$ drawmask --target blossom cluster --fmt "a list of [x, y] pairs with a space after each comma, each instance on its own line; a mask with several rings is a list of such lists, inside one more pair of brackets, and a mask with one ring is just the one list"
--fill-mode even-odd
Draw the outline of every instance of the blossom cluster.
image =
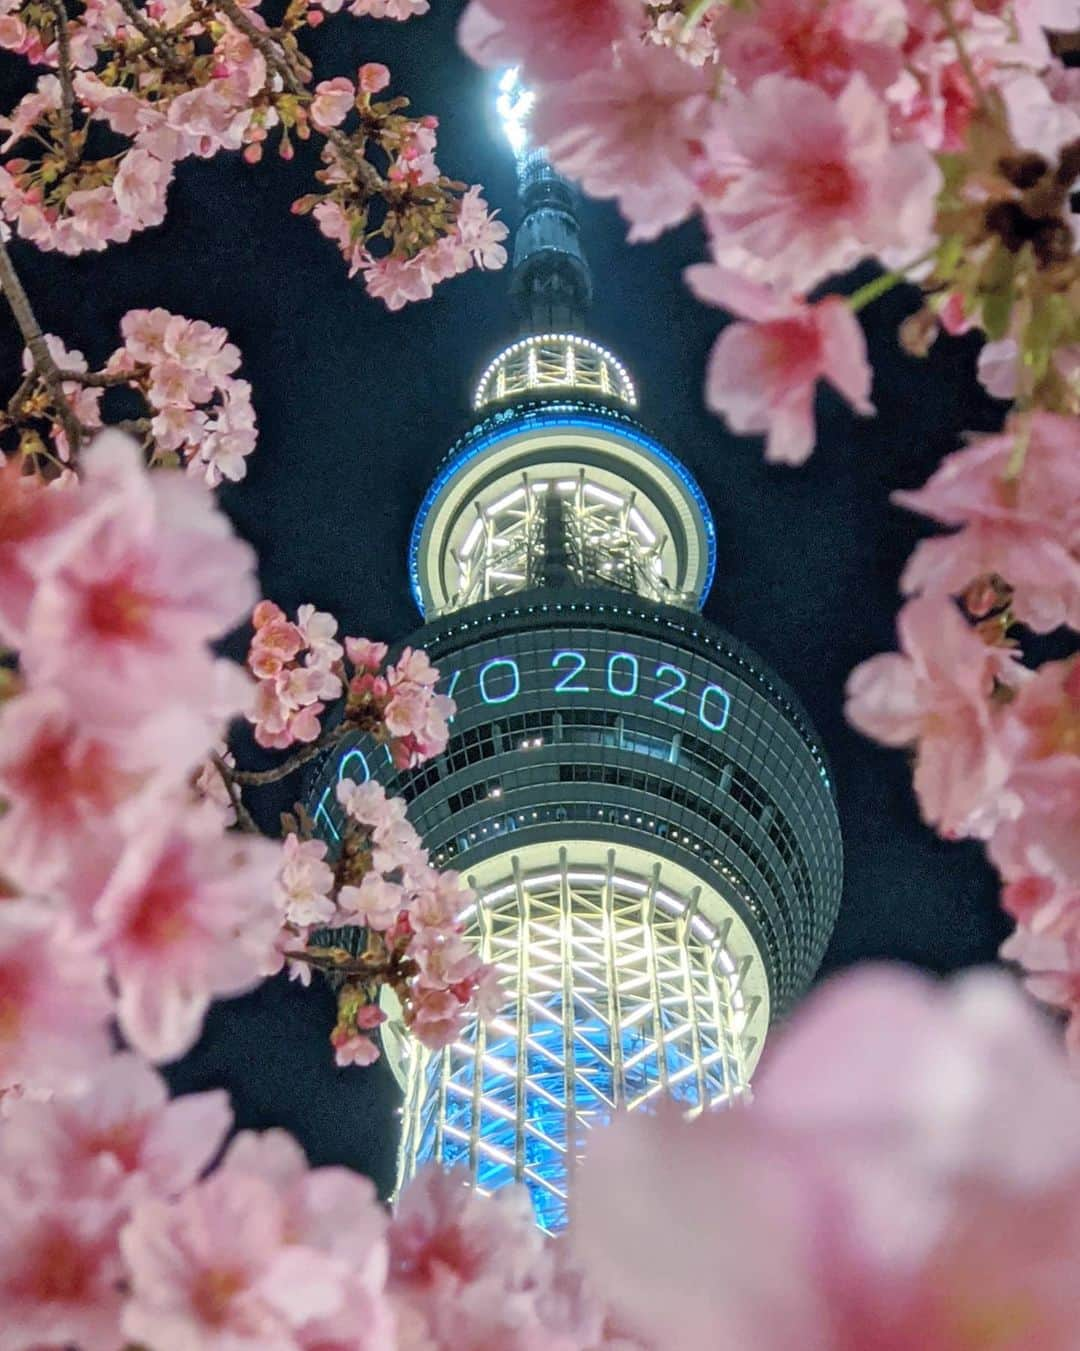
[[432, 296], [434, 286], [475, 266], [496, 270], [505, 264], [507, 227], [490, 212], [477, 186], [457, 198], [446, 196], [447, 183], [435, 160], [438, 120], [430, 115], [415, 120], [397, 112], [406, 100], [372, 101], [390, 83], [390, 72], [381, 64], [369, 63], [360, 68], [355, 81], [343, 76], [318, 83], [309, 113], [314, 126], [326, 132], [339, 127], [355, 112], [359, 117], [360, 133], [366, 138], [361, 149], [377, 148], [385, 164], [387, 210], [377, 225], [371, 223], [368, 159], [359, 159], [355, 145], [329, 137], [322, 150], [323, 169], [316, 174], [327, 190], [297, 199], [292, 206], [296, 214], [312, 213], [320, 232], [336, 244], [348, 264], [350, 277], [360, 272], [369, 295], [382, 299], [390, 311]]
[[561, 0], [471, 0], [458, 31], [465, 50], [483, 66], [517, 66], [536, 95], [530, 133], [557, 167], [595, 196], [616, 199], [635, 239], [650, 239], [697, 213], [708, 231], [711, 261], [691, 271], [695, 292], [736, 315], [712, 353], [705, 398], [738, 432], [764, 434], [768, 459], [797, 465], [814, 449], [814, 388], [825, 379], [861, 414], [869, 413], [871, 376], [860, 326], [836, 297], [808, 302], [806, 296], [866, 259], [918, 276], [929, 297], [925, 315], [905, 333], [925, 348], [952, 307], [967, 325], [980, 327], [1013, 357], [1013, 384], [1053, 411], [1080, 412], [1072, 359], [1062, 373], [1052, 353], [1080, 342], [1076, 229], [1068, 194], [1080, 168], [1080, 76], [1054, 55], [1045, 30], [1080, 28], [1077, 0], [949, 0], [759, 0], [746, 4], [605, 0], [587, 6]]
[[[356, 88], [345, 76], [322, 81], [312, 90], [313, 68], [298, 44], [298, 33], [343, 8], [342, 0], [289, 4], [279, 25], [267, 21], [256, 2], [186, 0], [147, 6], [89, 0], [75, 18], [61, 7], [2, 0], [0, 46], [50, 69], [0, 122], [6, 161], [0, 165], [0, 217], [38, 247], [74, 254], [103, 249], [165, 220], [168, 190], [180, 160], [242, 150], [248, 163], [258, 163], [270, 138], [276, 136], [281, 157], [294, 158], [294, 140], [324, 140], [320, 178], [331, 186], [317, 216], [320, 228], [340, 245], [353, 271], [362, 265], [369, 291], [399, 305], [474, 264], [500, 267], [506, 256], [497, 243], [505, 232], [471, 193], [439, 172], [433, 158], [435, 118], [409, 119], [399, 115], [406, 99], [373, 105], [369, 97], [390, 82], [385, 66], [363, 65]], [[402, 21], [427, 11], [427, 0], [354, 0], [346, 7], [352, 15]], [[347, 85], [363, 114], [352, 132], [339, 130], [353, 100], [342, 101]], [[395, 269], [422, 255], [406, 282]], [[367, 230], [368, 212], [380, 203], [378, 228]], [[110, 154], [96, 154], [105, 126]], [[412, 274], [423, 268], [423, 286]]]
[[235, 537], [205, 484], [173, 471], [147, 472], [136, 444], [115, 431], [103, 433], [81, 458], [80, 473], [46, 483], [14, 457], [0, 473], [0, 639], [18, 654], [19, 670], [0, 709], [0, 853], [6, 902], [0, 910], [0, 985], [5, 1011], [0, 1046], [0, 1086], [52, 1087], [91, 1073], [110, 1048], [109, 1022], [115, 1017], [127, 1041], [155, 1061], [175, 1057], [192, 1045], [211, 999], [253, 987], [272, 955], [281, 917], [274, 890], [279, 848], [265, 839], [223, 834], [223, 808], [190, 786], [208, 750], [250, 699], [250, 682], [239, 665], [213, 657], [210, 647], [246, 614], [255, 595], [253, 550]]
[[255, 608], [252, 618], [255, 630], [246, 661], [258, 683], [254, 704], [248, 716], [254, 725], [257, 744], [267, 748], [282, 749], [299, 742], [315, 742], [321, 734], [320, 714], [326, 709], [324, 701], [337, 699], [342, 693], [341, 664], [344, 648], [334, 639], [338, 622], [328, 613], [317, 611], [312, 604], [300, 606], [295, 623], [288, 620], [280, 607], [264, 599]]
[[1050, 1034], [1005, 976], [976, 972], [945, 986], [915, 974], [882, 967], [839, 977], [811, 998], [766, 1050], [752, 1112], [706, 1113], [688, 1123], [671, 1104], [590, 1132], [567, 1238], [545, 1238], [536, 1227], [525, 1188], [514, 1185], [488, 1197], [472, 1189], [465, 1174], [428, 1168], [406, 1185], [392, 1215], [382, 1211], [370, 1182], [340, 1167], [310, 1168], [299, 1146], [282, 1130], [237, 1133], [211, 1171], [233, 1120], [225, 1095], [217, 1090], [169, 1100], [162, 1078], [131, 1053], [110, 1056], [93, 1085], [52, 1096], [8, 1095], [0, 1111], [0, 1329], [5, 1345], [108, 1351], [131, 1342], [155, 1351], [262, 1351], [478, 1351], [702, 1351], [730, 1341], [773, 1351], [932, 1346], [938, 1351], [1072, 1351], [1080, 1308], [1080, 1092]]
[[[150, 463], [179, 463], [214, 487], [224, 479], [238, 481], [246, 474], [246, 459], [256, 447], [257, 431], [249, 382], [235, 376], [242, 355], [223, 329], [157, 308], [128, 311], [119, 322], [123, 341], [99, 371], [91, 372], [82, 352], [67, 349], [56, 335], [44, 335], [50, 356], [60, 372], [73, 376], [60, 382], [64, 398], [82, 435], [91, 435], [102, 426], [102, 400], [110, 389], [122, 389], [138, 396], [144, 415], [127, 424], [141, 439]], [[65, 467], [74, 461], [61, 410], [27, 349], [22, 360], [26, 380], [6, 414], [0, 416], [0, 428], [17, 436], [19, 453], [44, 469], [50, 456]]]
[[[954, 529], [919, 543], [902, 576], [902, 588], [912, 596], [898, 617], [901, 652], [870, 658], [849, 679], [847, 714], [856, 727], [887, 745], [914, 748], [914, 785], [924, 819], [948, 838], [981, 838], [1004, 883], [1003, 904], [1020, 926], [1001, 953], [1029, 970], [1032, 991], [1071, 1014], [1069, 1044], [1080, 1049], [1080, 658], [1045, 663], [1034, 672], [1023, 666], [1008, 633], [1014, 620], [1041, 634], [1064, 626], [1080, 630], [1080, 419], [1036, 411], [995, 436], [982, 437], [947, 458], [923, 488], [894, 494], [895, 501]], [[951, 597], [962, 598], [963, 614]]]

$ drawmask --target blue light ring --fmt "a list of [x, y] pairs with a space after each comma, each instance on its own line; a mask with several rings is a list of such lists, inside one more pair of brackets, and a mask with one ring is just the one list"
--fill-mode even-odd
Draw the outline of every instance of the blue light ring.
[[647, 434], [619, 419], [592, 415], [568, 417], [545, 413], [529, 412], [512, 419], [509, 424], [473, 440], [467, 437], [461, 450], [444, 464], [425, 495], [413, 524], [409, 547], [409, 577], [414, 600], [421, 615], [425, 615], [420, 579], [419, 555], [422, 536], [430, 512], [448, 484], [465, 466], [492, 447], [532, 427], [548, 429], [578, 428], [611, 432], [638, 445], [671, 470], [688, 493], [700, 515], [706, 536], [707, 552], [706, 574], [697, 599], [700, 608], [714, 581], [717, 558], [716, 529], [711, 510], [698, 484], [689, 471], [673, 454]]

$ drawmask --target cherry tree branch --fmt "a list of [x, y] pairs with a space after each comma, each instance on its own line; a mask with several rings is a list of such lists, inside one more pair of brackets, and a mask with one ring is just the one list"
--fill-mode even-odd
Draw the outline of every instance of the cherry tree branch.
[[35, 368], [56, 407], [58, 416], [67, 438], [72, 455], [76, 454], [81, 444], [82, 429], [62, 387], [63, 377], [49, 350], [43, 333], [13, 263], [6, 244], [0, 239], [0, 285], [34, 363]]
[[237, 784], [248, 786], [262, 786], [281, 781], [314, 759], [324, 751], [333, 747], [351, 730], [347, 723], [343, 723], [326, 736], [297, 752], [281, 765], [265, 771], [251, 771], [229, 770], [230, 775]]
[[256, 822], [242, 801], [242, 792], [234, 777], [233, 770], [218, 752], [212, 751], [211, 759], [224, 784], [235, 812], [241, 829], [249, 833], [260, 833]]
[[[284, 47], [267, 32], [258, 28], [244, 9], [234, 0], [213, 0], [213, 6], [225, 13], [237, 29], [244, 33], [265, 59], [269, 68], [277, 73], [290, 93], [308, 102], [311, 98], [310, 91], [298, 76], [294, 65]], [[357, 153], [349, 137], [336, 128], [329, 128], [324, 134], [361, 182], [366, 191], [374, 196], [383, 192], [388, 185], [372, 164]]]
[[58, 59], [57, 71], [61, 88], [61, 104], [59, 110], [62, 142], [68, 167], [75, 163], [77, 156], [75, 151], [73, 114], [74, 94], [68, 18], [64, 0], [50, 0], [56, 23]]
[[181, 67], [184, 63], [178, 59], [169, 33], [166, 29], [157, 27], [149, 21], [134, 0], [119, 0], [121, 7], [139, 33], [144, 38], [146, 45], [141, 51], [158, 50], [166, 64], [175, 69]]

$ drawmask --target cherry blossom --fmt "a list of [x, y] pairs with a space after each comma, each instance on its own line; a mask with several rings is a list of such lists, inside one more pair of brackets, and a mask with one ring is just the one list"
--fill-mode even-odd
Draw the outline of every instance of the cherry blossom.
[[286, 920], [298, 926], [323, 924], [332, 919], [335, 913], [335, 904], [330, 895], [333, 884], [333, 869], [324, 861], [328, 850], [325, 842], [318, 840], [300, 840], [297, 835], [290, 833], [283, 841], [281, 867], [278, 880], [279, 892]]
[[108, 1195], [108, 1188], [127, 1189], [126, 1195], [141, 1194], [130, 1189], [148, 1187], [158, 1195], [175, 1195], [193, 1183], [213, 1160], [233, 1120], [226, 1095], [221, 1089], [189, 1095], [170, 1101], [164, 1079], [133, 1053], [121, 1053], [107, 1060], [84, 1091], [56, 1096], [46, 1102], [22, 1099], [14, 1106], [0, 1136], [3, 1163], [26, 1182], [43, 1187], [60, 1184], [69, 1195]]
[[[974, 579], [989, 572], [1003, 576], [1012, 588], [1015, 617], [1042, 633], [1064, 623], [1080, 627], [1080, 558], [1077, 551], [1080, 492], [1080, 433], [1075, 419], [1038, 412], [997, 436], [979, 438], [969, 447], [950, 455], [922, 489], [895, 493], [892, 500], [948, 525], [962, 527], [953, 534], [924, 541], [917, 546], [901, 579], [905, 593], [959, 593]], [[1019, 468], [1014, 468], [1019, 441], [1023, 455]]]
[[124, 1215], [118, 1201], [95, 1197], [73, 1198], [58, 1190], [34, 1191], [18, 1185], [14, 1176], [0, 1176], [0, 1347], [5, 1351], [23, 1351], [29, 1347], [75, 1346], [81, 1351], [113, 1351], [123, 1340], [119, 1328], [123, 1271], [117, 1240]]
[[105, 983], [105, 968], [86, 942], [61, 928], [48, 906], [34, 899], [4, 901], [0, 933], [0, 1088], [6, 1089], [15, 1084], [51, 1089], [77, 1083], [105, 1060], [109, 1050], [107, 1022], [111, 1009]]
[[85, 511], [93, 529], [73, 529], [37, 586], [28, 616], [21, 662], [33, 682], [54, 685], [79, 701], [88, 727], [127, 726], [166, 700], [204, 709], [212, 684], [212, 659], [206, 644], [232, 627], [253, 601], [253, 550], [236, 538], [204, 487], [174, 475], [146, 475], [133, 442], [118, 433], [106, 432], [83, 454]]
[[949, 1351], [992, 1345], [1065, 1351], [1073, 1342], [1080, 1297], [1071, 1275], [1080, 1241], [1076, 1199], [1080, 1178], [1076, 1125], [1080, 1091], [1064, 1072], [1053, 1038], [1006, 977], [979, 973], [942, 988], [924, 976], [884, 968], [840, 978], [811, 999], [762, 1062], [753, 1113], [703, 1114], [688, 1125], [675, 1113], [630, 1115], [593, 1140], [577, 1179], [573, 1240], [584, 1264], [630, 1324], [672, 1351], [711, 1345], [716, 1327], [765, 1351], [798, 1345], [823, 1351], [852, 1347], [929, 1345]]
[[531, 130], [557, 169], [580, 181], [585, 190], [596, 197], [615, 197], [624, 216], [631, 222], [631, 240], [651, 239], [689, 215], [697, 203], [700, 148], [714, 114], [708, 73], [685, 64], [667, 48], [628, 46], [620, 50], [616, 63], [589, 70], [555, 87], [538, 104], [531, 118]]
[[913, 260], [931, 241], [936, 196], [942, 177], [931, 155], [921, 144], [891, 144], [885, 107], [860, 74], [854, 76], [835, 100], [815, 85], [781, 75], [765, 75], [746, 93], [732, 91], [724, 112], [725, 129], [747, 167], [708, 208], [718, 256], [734, 246], [752, 257], [759, 278], [801, 291], [873, 254], [902, 253]]
[[126, 1038], [151, 1059], [159, 1061], [179, 1057], [193, 1044], [212, 998], [240, 993], [257, 985], [281, 924], [281, 908], [274, 889], [280, 853], [273, 843], [257, 837], [209, 835], [197, 820], [144, 830], [130, 842], [96, 905], [93, 913], [102, 951], [118, 988], [117, 1015]]
[[865, 734], [889, 746], [916, 745], [914, 784], [924, 819], [952, 837], [987, 830], [1010, 768], [1010, 758], [1000, 739], [998, 717], [991, 699], [996, 679], [1020, 681], [1010, 653], [987, 646], [948, 600], [925, 597], [906, 603], [896, 621], [902, 653], [876, 656], [858, 666], [849, 677], [845, 712], [849, 721]]
[[716, 266], [699, 265], [688, 270], [688, 282], [699, 297], [736, 312], [741, 320], [725, 328], [711, 353], [706, 382], [706, 401], [713, 410], [724, 414], [732, 430], [741, 433], [767, 433], [766, 460], [791, 464], [803, 463], [814, 447], [814, 394], [819, 379], [828, 380], [863, 416], [874, 412], [869, 396], [872, 377], [861, 327], [844, 300], [831, 296], [814, 305], [785, 300]]
[[345, 77], [336, 77], [330, 80], [322, 81], [315, 86], [315, 94], [309, 110], [312, 121], [316, 127], [323, 131], [340, 124], [353, 109], [356, 97], [356, 89], [351, 80]]
[[255, 630], [248, 656], [248, 666], [259, 681], [253, 708], [247, 717], [254, 724], [256, 741], [263, 747], [281, 749], [296, 743], [317, 741], [322, 729], [319, 719], [326, 705], [323, 701], [336, 699], [342, 692], [340, 664], [344, 649], [334, 638], [338, 625], [332, 616], [309, 605], [299, 607], [296, 624], [288, 621], [280, 607], [263, 600], [252, 613]]
[[36, 586], [36, 575], [61, 534], [66, 531], [78, 509], [76, 498], [62, 485], [45, 486], [36, 475], [26, 473], [25, 466], [17, 456], [0, 465], [0, 639], [12, 645], [21, 641]]
[[713, 20], [719, 59], [740, 88], [749, 89], [762, 75], [779, 74], [816, 84], [832, 97], [839, 95], [853, 75], [859, 72], [878, 93], [886, 91], [901, 72], [901, 48], [908, 31], [903, 0], [771, 0], [763, 0], [751, 9], [723, 9]]
[[635, 0], [470, 0], [459, 27], [459, 40], [466, 53], [480, 65], [497, 68], [522, 65], [528, 79], [559, 80], [608, 63], [611, 44], [619, 38], [630, 36], [641, 9]]

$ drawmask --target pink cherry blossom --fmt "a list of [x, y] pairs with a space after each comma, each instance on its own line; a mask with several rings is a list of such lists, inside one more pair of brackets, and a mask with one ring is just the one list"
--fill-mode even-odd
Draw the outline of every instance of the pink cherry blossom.
[[[1065, 623], [1080, 627], [1080, 429], [1075, 419], [1037, 411], [999, 435], [979, 438], [968, 447], [949, 456], [922, 489], [893, 493], [893, 501], [947, 525], [961, 527], [951, 535], [924, 540], [916, 547], [900, 581], [905, 593], [958, 594], [982, 574], [998, 573], [1013, 589], [1013, 609], [1018, 619], [1042, 633]], [[1013, 469], [1019, 438], [1024, 444], [1019, 472]]]
[[1005, 976], [979, 973], [942, 988], [919, 974], [877, 970], [841, 978], [805, 1006], [763, 1061], [754, 1111], [703, 1115], [687, 1125], [675, 1112], [626, 1116], [607, 1132], [596, 1132], [576, 1181], [572, 1239], [589, 1273], [614, 1298], [625, 1321], [668, 1351], [694, 1351], [713, 1345], [717, 1326], [732, 1340], [768, 1351], [928, 1347], [948, 1351], [990, 1346], [1066, 1351], [1074, 1344], [1080, 1293], [1072, 1277], [1080, 1245], [1076, 1200], [1080, 1184], [1080, 1088], [1066, 1076], [1052, 1035]]
[[104, 433], [82, 456], [85, 507], [96, 527], [75, 537], [37, 587], [28, 620], [21, 661], [32, 681], [54, 684], [78, 700], [88, 725], [125, 725], [168, 699], [204, 708], [212, 663], [207, 643], [233, 627], [254, 600], [253, 551], [234, 536], [206, 489], [174, 474], [147, 474], [134, 443], [117, 433]]
[[528, 79], [558, 80], [609, 64], [611, 44], [621, 38], [630, 37], [641, 10], [632, 0], [472, 0], [463, 14], [458, 31], [459, 42], [471, 59], [484, 67], [522, 66]]
[[700, 147], [715, 113], [708, 72], [688, 65], [670, 50], [653, 46], [628, 46], [620, 51], [617, 63], [586, 72], [553, 88], [550, 97], [540, 99], [531, 119], [531, 129], [557, 169], [580, 182], [587, 193], [602, 198], [615, 197], [624, 216], [631, 222], [631, 240], [651, 239], [689, 215], [697, 202]]
[[390, 311], [395, 312], [408, 304], [430, 299], [433, 293], [433, 282], [426, 265], [426, 259], [422, 253], [411, 258], [402, 259], [392, 255], [379, 259], [369, 259], [362, 264], [365, 288], [372, 298], [381, 299]]
[[364, 638], [354, 638], [346, 637], [344, 641], [349, 660], [358, 670], [375, 671], [380, 668], [387, 654], [388, 649], [386, 643], [380, 643]]
[[993, 819], [1011, 764], [999, 737], [999, 719], [990, 698], [996, 678], [1020, 677], [1009, 670], [1010, 658], [1002, 651], [988, 647], [948, 600], [924, 598], [908, 602], [898, 616], [897, 627], [902, 653], [875, 656], [852, 671], [847, 684], [846, 717], [858, 730], [887, 746], [916, 746], [914, 785], [924, 819], [951, 837], [985, 830], [986, 822]]
[[760, 278], [802, 292], [832, 273], [845, 271], [865, 256], [892, 252], [912, 258], [925, 250], [931, 240], [936, 197], [942, 176], [928, 150], [916, 143], [894, 145], [890, 141], [886, 108], [861, 75], [855, 75], [835, 101], [819, 87], [780, 75], [767, 75], [755, 82], [749, 93], [731, 92], [723, 112], [726, 130], [747, 167], [709, 207], [709, 221], [719, 253], [736, 246], [752, 258]]
[[791, 464], [803, 463], [814, 446], [814, 396], [818, 380], [827, 380], [864, 416], [875, 411], [869, 400], [872, 377], [861, 327], [844, 300], [830, 296], [815, 304], [783, 299], [716, 266], [700, 265], [688, 269], [688, 281], [698, 297], [736, 312], [742, 319], [724, 329], [713, 350], [707, 372], [706, 399], [709, 407], [723, 415], [736, 433], [766, 433], [766, 460]]
[[127, 1339], [166, 1351], [291, 1351], [295, 1347], [294, 1330], [307, 1319], [335, 1313], [344, 1295], [332, 1272], [320, 1270], [320, 1253], [287, 1241], [288, 1214], [283, 1200], [265, 1180], [225, 1168], [170, 1202], [148, 1199], [137, 1204], [120, 1240], [132, 1287], [122, 1318]]
[[23, 1099], [15, 1105], [3, 1130], [3, 1157], [24, 1181], [44, 1187], [60, 1184], [69, 1196], [105, 1194], [108, 1187], [142, 1183], [163, 1197], [177, 1193], [195, 1181], [213, 1159], [231, 1124], [232, 1114], [223, 1090], [191, 1094], [170, 1101], [164, 1079], [134, 1054], [124, 1053], [112, 1056], [96, 1074], [85, 1091], [44, 1102]]
[[30, 605], [36, 586], [36, 577], [45, 565], [45, 557], [57, 542], [57, 537], [71, 522], [77, 511], [76, 495], [61, 486], [46, 487], [36, 475], [24, 474], [21, 459], [14, 457], [0, 465], [0, 639], [12, 646], [21, 642]]
[[338, 1067], [345, 1068], [352, 1066], [368, 1067], [378, 1060], [380, 1055], [379, 1048], [369, 1037], [360, 1034], [356, 1034], [346, 1038], [340, 1042], [335, 1042], [332, 1036], [335, 1053], [335, 1062]]
[[74, 1346], [81, 1351], [113, 1351], [125, 1341], [119, 1328], [124, 1273], [118, 1242], [123, 1213], [117, 1200], [94, 1197], [75, 1199], [58, 1190], [30, 1191], [8, 1176], [0, 1177], [0, 1348], [5, 1351]]
[[462, 1002], [452, 993], [445, 990], [418, 987], [413, 991], [407, 1022], [411, 1031], [423, 1045], [433, 1050], [439, 1050], [455, 1041], [460, 1035], [464, 1012]]
[[309, 110], [312, 121], [319, 130], [325, 131], [342, 123], [354, 107], [356, 98], [356, 89], [351, 80], [344, 76], [318, 82]]
[[117, 1013], [122, 1031], [135, 1047], [154, 1060], [167, 1060], [183, 1054], [195, 1041], [211, 998], [238, 994], [257, 984], [281, 924], [281, 910], [274, 886], [281, 856], [274, 842], [249, 836], [204, 834], [194, 821], [145, 831], [131, 841], [93, 911], [102, 949], [118, 988]]
[[390, 70], [384, 65], [376, 62], [367, 62], [359, 68], [357, 79], [358, 88], [363, 92], [369, 94], [381, 92], [389, 85], [391, 78]]
[[105, 983], [105, 968], [83, 939], [76, 939], [63, 930], [45, 904], [34, 900], [4, 901], [0, 913], [0, 1089], [16, 1084], [52, 1089], [78, 1083], [104, 1061], [110, 1050], [107, 1023], [111, 1010]]
[[405, 900], [401, 887], [395, 883], [387, 882], [377, 872], [369, 872], [364, 877], [360, 886], [343, 886], [338, 895], [338, 904], [353, 922], [378, 931], [389, 929], [395, 922], [400, 911], [404, 908]]
[[497, 270], [506, 264], [507, 252], [503, 242], [508, 236], [508, 227], [491, 213], [479, 187], [473, 186], [460, 199], [456, 221], [456, 245], [468, 256], [462, 265], [455, 265], [455, 271], [463, 271], [471, 264], [490, 270]]
[[288, 834], [282, 843], [282, 859], [278, 882], [279, 892], [286, 920], [300, 926], [325, 924], [334, 917], [335, 905], [330, 895], [334, 880], [333, 869], [324, 861], [328, 849], [324, 841], [316, 840], [301, 841], [296, 834]]
[[901, 46], [908, 30], [902, 0], [765, 0], [750, 9], [726, 8], [717, 12], [714, 22], [720, 60], [740, 88], [749, 89], [758, 78], [772, 74], [786, 75], [817, 85], [835, 98], [854, 74], [861, 73], [875, 90], [885, 92], [901, 71]]

